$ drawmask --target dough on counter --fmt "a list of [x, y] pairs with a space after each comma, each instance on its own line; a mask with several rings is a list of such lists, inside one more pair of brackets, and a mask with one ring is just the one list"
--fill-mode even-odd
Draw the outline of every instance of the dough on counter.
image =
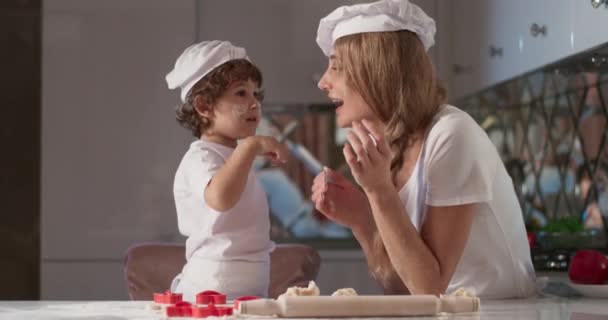
[[444, 296], [461, 297], [469, 297], [473, 298], [477, 296], [473, 293], [473, 290], [468, 290], [465, 288], [461, 287], [454, 291], [450, 294]]
[[318, 287], [314, 281], [310, 281], [307, 288], [299, 287], [291, 287], [286, 290], [286, 292], [280, 295], [279, 298], [283, 296], [318, 296], [320, 295], [320, 291]]
[[355, 289], [351, 288], [342, 288], [337, 290], [330, 296], [356, 296], [358, 295]]
[[160, 304], [154, 303], [154, 302], [147, 305], [146, 304], [146, 309], [148, 310], [159, 311], [163, 310], [163, 306]]

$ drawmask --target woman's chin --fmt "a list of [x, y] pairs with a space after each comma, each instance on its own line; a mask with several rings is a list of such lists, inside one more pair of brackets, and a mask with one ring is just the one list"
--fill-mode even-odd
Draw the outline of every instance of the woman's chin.
[[360, 121], [360, 119], [346, 118], [342, 117], [338, 117], [336, 120], [336, 123], [338, 127], [343, 128], [348, 128], [352, 127], [352, 123], [355, 121]]
[[352, 122], [353, 121], [349, 119], [344, 117], [338, 116], [336, 118], [336, 125], [341, 128], [344, 128], [351, 127]]

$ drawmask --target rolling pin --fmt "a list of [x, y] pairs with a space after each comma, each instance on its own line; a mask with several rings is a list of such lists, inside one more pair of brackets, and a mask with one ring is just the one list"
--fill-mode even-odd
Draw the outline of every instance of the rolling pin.
[[295, 318], [302, 317], [377, 317], [400, 316], [430, 316], [442, 313], [456, 313], [475, 312], [479, 310], [479, 299], [471, 297], [456, 297], [448, 296], [440, 298], [433, 295], [402, 295], [400, 296], [284, 296], [277, 299], [264, 299], [245, 301], [239, 304], [238, 313], [248, 315], [264, 315], [268, 316], [275, 315], [281, 317]]

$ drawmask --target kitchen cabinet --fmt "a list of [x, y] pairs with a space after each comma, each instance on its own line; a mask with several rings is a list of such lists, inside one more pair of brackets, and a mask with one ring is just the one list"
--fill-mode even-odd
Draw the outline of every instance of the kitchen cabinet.
[[[512, 8], [510, 12], [511, 17], [508, 22], [510, 26], [509, 37], [518, 39], [512, 66], [513, 74], [509, 74], [505, 79], [529, 71], [533, 70], [566, 57], [574, 53], [572, 33], [573, 27], [573, 8], [576, 1], [566, 0], [539, 1], [513, 0], [507, 2]], [[496, 2], [506, 2], [496, 0]]]
[[593, 1], [573, 1], [573, 11], [574, 15], [573, 24], [573, 32], [574, 50], [578, 52], [590, 49], [601, 44], [608, 42], [608, 34], [605, 33], [608, 28], [608, 1], [602, 0], [595, 0]]
[[515, 8], [510, 1], [485, 0], [481, 0], [478, 6], [481, 13], [476, 27], [480, 29], [481, 40], [479, 38], [479, 63], [478, 67], [480, 74], [480, 84], [477, 89], [496, 83], [516, 74], [513, 65], [517, 63], [516, 58], [518, 47], [518, 40], [511, 23], [516, 12]]
[[[468, 0], [452, 8], [452, 72], [450, 78], [453, 99], [472, 93], [559, 60], [575, 53], [575, 21], [582, 19], [580, 11], [587, 10], [587, 15], [599, 16], [599, 12], [582, 9], [588, 7], [570, 0], [537, 1], [513, 0], [509, 1], [495, 0]], [[587, 39], [589, 43], [593, 40]]]

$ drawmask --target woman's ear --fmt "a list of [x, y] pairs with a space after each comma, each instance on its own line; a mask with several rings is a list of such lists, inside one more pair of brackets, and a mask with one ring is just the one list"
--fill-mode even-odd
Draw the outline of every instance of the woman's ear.
[[210, 119], [213, 117], [213, 111], [211, 105], [207, 104], [203, 97], [199, 95], [197, 95], [194, 100], [194, 108], [199, 116]]

